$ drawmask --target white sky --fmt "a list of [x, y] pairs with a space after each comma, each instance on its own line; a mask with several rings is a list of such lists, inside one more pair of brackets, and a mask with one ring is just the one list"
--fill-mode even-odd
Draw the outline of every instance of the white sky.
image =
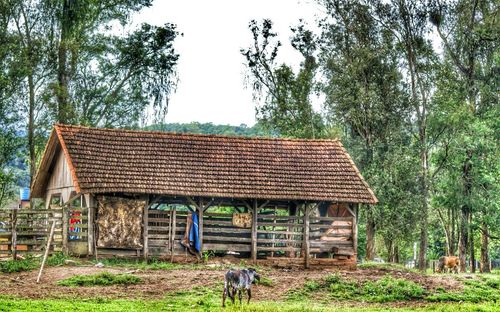
[[180, 56], [178, 67], [179, 82], [177, 90], [171, 97], [166, 122], [176, 122], [183, 123], [195, 121], [237, 125], [244, 123], [250, 126], [255, 123], [255, 105], [252, 101], [251, 90], [244, 88], [245, 59], [240, 53], [240, 48], [246, 48], [252, 44], [252, 38], [248, 26], [250, 20], [255, 19], [259, 21], [265, 18], [271, 19], [274, 24], [274, 30], [283, 44], [278, 55], [280, 61], [297, 67], [302, 57], [289, 45], [290, 26], [297, 25], [300, 17], [311, 26], [315, 26], [315, 17], [319, 12], [320, 8], [314, 0], [216, 0], [212, 1], [194, 0], [155, 0], [152, 7], [142, 10], [133, 20], [134, 24], [145, 22], [156, 25], [162, 25], [167, 22], [177, 24], [177, 30], [185, 35], [176, 39], [175, 47]]

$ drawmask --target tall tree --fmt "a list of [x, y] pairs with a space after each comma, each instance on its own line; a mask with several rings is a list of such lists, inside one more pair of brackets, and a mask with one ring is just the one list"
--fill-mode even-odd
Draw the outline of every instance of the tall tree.
[[26, 107], [28, 145], [31, 177], [35, 174], [36, 162], [48, 129], [53, 122], [93, 125], [113, 127], [118, 126], [132, 127], [137, 125], [147, 108], [151, 103], [157, 116], [164, 116], [168, 103], [168, 97], [175, 87], [175, 67], [178, 57], [173, 48], [173, 42], [178, 35], [175, 25], [153, 26], [145, 24], [123, 36], [117, 36], [115, 28], [126, 24], [132, 14], [151, 4], [151, 0], [118, 0], [111, 2], [84, 0], [5, 0], [5, 5], [12, 17], [7, 24], [6, 33], [17, 38], [16, 53], [8, 62], [11, 68], [15, 68], [18, 75], [23, 77], [14, 94], [20, 107]]
[[49, 83], [50, 75], [55, 72], [48, 65], [48, 60], [46, 57], [50, 52], [50, 43], [47, 39], [47, 34], [46, 30], [50, 27], [50, 21], [44, 19], [46, 7], [44, 3], [40, 1], [32, 1], [8, 0], [12, 16], [9, 35], [18, 39], [13, 47], [15, 52], [11, 61], [16, 76], [21, 78], [17, 85], [17, 89], [14, 95], [20, 103], [16, 106], [21, 107], [26, 112], [27, 124], [27, 139], [28, 161], [30, 169], [30, 176], [33, 177], [35, 173], [37, 160], [41, 147], [40, 137], [45, 129], [40, 123], [46, 116], [46, 112], [41, 97], [42, 89]]
[[297, 75], [290, 66], [283, 64], [279, 65], [277, 61], [278, 51], [281, 44], [272, 28], [271, 20], [264, 20], [260, 25], [254, 20], [248, 24], [254, 41], [250, 48], [240, 50], [246, 60], [248, 71], [248, 79], [254, 93], [254, 98], [258, 101], [263, 99], [263, 104], [257, 108], [257, 120], [269, 130], [276, 131], [284, 136], [303, 138], [315, 138], [324, 136], [324, 126], [320, 115], [314, 111], [311, 102], [311, 96], [314, 85], [314, 77], [317, 67], [316, 59], [313, 55], [315, 48], [315, 42], [313, 34], [302, 25], [292, 29], [296, 33], [291, 42], [293, 47], [303, 54], [304, 60]]
[[421, 271], [426, 269], [426, 257], [428, 238], [429, 203], [430, 198], [429, 163], [429, 140], [428, 117], [430, 110], [430, 103], [435, 57], [430, 40], [426, 39], [430, 32], [426, 5], [420, 1], [410, 0], [394, 0], [387, 3], [379, 2], [374, 5], [377, 18], [381, 25], [388, 31], [392, 32], [399, 45], [404, 65], [403, 69], [409, 80], [411, 102], [416, 119], [415, 123], [418, 134], [418, 147], [420, 155], [420, 192], [421, 204], [420, 211], [421, 215], [420, 222], [420, 243], [418, 264]]
[[18, 136], [19, 116], [18, 111], [15, 107], [14, 92], [17, 84], [22, 80], [14, 69], [11, 62], [16, 56], [16, 44], [17, 38], [10, 35], [7, 30], [13, 16], [12, 8], [4, 1], [0, 1], [0, 209], [14, 196], [15, 175], [9, 165], [13, 159], [17, 156], [21, 142]]
[[[484, 128], [484, 122], [492, 118], [498, 117], [498, 67], [498, 44], [499, 40], [498, 23], [498, 6], [495, 1], [481, 0], [465, 1], [434, 1], [431, 19], [443, 43], [446, 58], [453, 64], [457, 77], [454, 77], [460, 89], [464, 91], [459, 102], [462, 107], [456, 107], [456, 112], [461, 112], [462, 126], [457, 133], [463, 140], [463, 155], [461, 169], [462, 191], [463, 199], [460, 210], [460, 222], [459, 255], [461, 262], [461, 270], [465, 272], [467, 250], [471, 253], [471, 271], [475, 270], [473, 239], [473, 228], [470, 224], [474, 214], [480, 207], [474, 207], [474, 186], [478, 184], [478, 178], [477, 173], [481, 171], [482, 164], [480, 160], [484, 150], [477, 143], [482, 141], [477, 140], [478, 130]], [[481, 223], [481, 232], [483, 236], [481, 250], [486, 253], [488, 249], [488, 229], [486, 221]], [[481, 255], [482, 262], [481, 266], [486, 268], [488, 260], [487, 253]], [[483, 218], [487, 220], [488, 213], [483, 213]]]
[[[359, 152], [353, 155], [362, 155], [357, 162], [370, 183], [376, 190], [384, 184], [384, 180], [377, 180], [377, 176], [391, 175], [389, 172], [383, 173], [378, 170], [387, 157], [393, 135], [399, 132], [407, 114], [407, 98], [400, 82], [402, 78], [398, 70], [398, 56], [392, 33], [383, 29], [374, 18], [370, 7], [360, 1], [327, 0], [322, 2], [328, 15], [321, 23], [322, 32], [321, 43], [321, 58], [322, 70], [325, 76], [325, 82], [322, 89], [326, 97], [325, 106], [330, 123], [346, 127], [350, 149], [359, 148]], [[383, 207], [389, 204], [388, 198], [379, 195], [380, 205], [366, 207], [366, 258], [371, 261], [375, 256], [375, 240], [377, 217]]]

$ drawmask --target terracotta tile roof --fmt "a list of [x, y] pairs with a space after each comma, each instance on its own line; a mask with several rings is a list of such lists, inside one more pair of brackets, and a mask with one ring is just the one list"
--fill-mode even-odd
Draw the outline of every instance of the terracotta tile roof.
[[[107, 129], [60, 125], [55, 125], [55, 132], [73, 171], [77, 191], [84, 193], [100, 193], [117, 192], [215, 197], [302, 200], [322, 200], [342, 202], [376, 203], [377, 199], [364, 180], [340, 142], [336, 140], [311, 140], [237, 137]], [[43, 179], [37, 177], [34, 184], [34, 196], [43, 194]]]

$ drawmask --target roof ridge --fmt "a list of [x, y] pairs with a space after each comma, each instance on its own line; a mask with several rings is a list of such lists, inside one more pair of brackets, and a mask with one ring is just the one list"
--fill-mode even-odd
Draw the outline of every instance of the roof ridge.
[[72, 125], [56, 123], [54, 125], [55, 128], [63, 128], [61, 127], [72, 128], [87, 129], [104, 131], [136, 133], [144, 134], [145, 133], [151, 134], [170, 135], [180, 136], [195, 137], [218, 138], [242, 139], [247, 140], [259, 140], [278, 141], [301, 142], [333, 143], [342, 143], [338, 138], [332, 139], [315, 139], [293, 138], [274, 137], [254, 136], [256, 137], [248, 136], [227, 135], [219, 134], [205, 134], [189, 133], [177, 132], [154, 130], [140, 130], [117, 128], [108, 128], [94, 127], [78, 125]]

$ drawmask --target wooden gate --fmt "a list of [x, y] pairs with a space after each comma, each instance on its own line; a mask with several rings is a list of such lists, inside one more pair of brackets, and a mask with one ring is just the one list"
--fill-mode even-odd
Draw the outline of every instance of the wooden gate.
[[40, 254], [45, 249], [52, 222], [55, 221], [56, 225], [53, 240], [51, 246], [51, 252], [56, 251], [62, 251], [63, 245], [63, 211], [60, 207], [53, 209], [4, 209], [0, 210], [0, 257], [13, 256], [17, 254]]

